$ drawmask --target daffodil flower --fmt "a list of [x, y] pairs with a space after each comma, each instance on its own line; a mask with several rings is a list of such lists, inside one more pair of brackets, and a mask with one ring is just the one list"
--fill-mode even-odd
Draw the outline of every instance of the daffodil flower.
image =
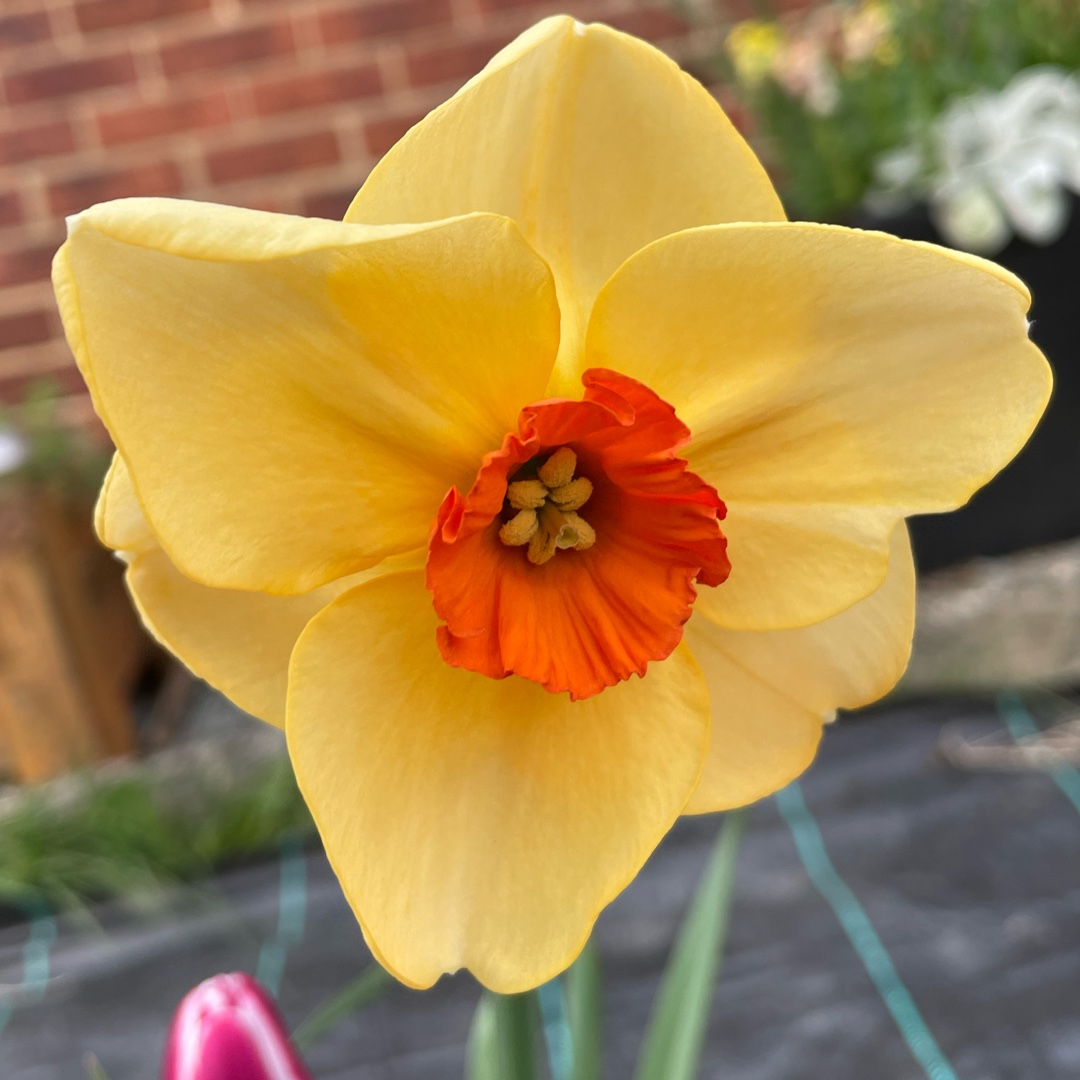
[[762, 167], [705, 90], [652, 47], [608, 28], [558, 17], [534, 26], [386, 154], [340, 223], [168, 200], [124, 200], [77, 215], [54, 269], [67, 334], [118, 452], [98, 506], [100, 536], [127, 559], [129, 586], [149, 627], [177, 656], [246, 709], [285, 728], [295, 770], [341, 882], [376, 956], [403, 981], [420, 988], [463, 966], [497, 992], [521, 991], [554, 976], [577, 956], [600, 910], [624, 888], [680, 814], [722, 810], [762, 798], [804, 771], [833, 712], [876, 700], [904, 670], [912, 634], [914, 574], [903, 517], [959, 506], [1024, 444], [1048, 399], [1049, 369], [1027, 336], [1025, 287], [1008, 272], [978, 259], [879, 234], [787, 221]]

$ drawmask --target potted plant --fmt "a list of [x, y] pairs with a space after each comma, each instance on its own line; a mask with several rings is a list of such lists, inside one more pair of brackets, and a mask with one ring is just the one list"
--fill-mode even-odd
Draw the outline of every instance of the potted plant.
[[1060, 0], [912, 0], [903, 4], [872, 2], [831, 3], [787, 16], [742, 21], [726, 37], [726, 67], [753, 119], [764, 154], [775, 169], [791, 216], [808, 220], [841, 221], [988, 255], [1026, 281], [1034, 295], [1032, 335], [1056, 369], [1055, 397], [1039, 429], [1013, 464], [958, 513], [915, 519], [912, 530], [919, 564], [928, 570], [976, 555], [994, 555], [1080, 535], [1080, 506], [1075, 479], [1080, 470], [1080, 371], [1075, 324], [1075, 283], [1080, 275], [1080, 222], [1074, 212], [1080, 171], [1080, 6]]

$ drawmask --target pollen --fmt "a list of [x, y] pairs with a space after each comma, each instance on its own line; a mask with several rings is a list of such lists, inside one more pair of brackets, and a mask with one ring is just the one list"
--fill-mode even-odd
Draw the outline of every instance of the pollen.
[[549, 493], [548, 489], [540, 480], [532, 479], [519, 481], [509, 484], [507, 491], [507, 496], [512, 507], [517, 510], [536, 509], [544, 505]]
[[577, 458], [575, 452], [570, 448], [564, 446], [554, 452], [538, 470], [538, 476], [541, 482], [551, 489], [559, 488], [569, 483], [572, 479], [577, 466]]
[[499, 539], [504, 545], [518, 547], [528, 545], [527, 559], [535, 565], [542, 565], [554, 557], [557, 551], [570, 549], [582, 551], [591, 547], [596, 541], [595, 529], [576, 512], [589, 500], [593, 490], [593, 484], [585, 477], [573, 477], [577, 467], [577, 456], [571, 448], [564, 446], [555, 451], [538, 469], [536, 478], [519, 480], [509, 484], [507, 490], [507, 502], [517, 513], [499, 528]]
[[521, 546], [529, 542], [537, 531], [539, 526], [537, 511], [531, 508], [524, 508], [502, 526], [499, 531], [500, 540], [507, 546]]
[[583, 506], [591, 496], [593, 489], [592, 483], [586, 477], [579, 477], [550, 491], [550, 498], [563, 511], [575, 511]]

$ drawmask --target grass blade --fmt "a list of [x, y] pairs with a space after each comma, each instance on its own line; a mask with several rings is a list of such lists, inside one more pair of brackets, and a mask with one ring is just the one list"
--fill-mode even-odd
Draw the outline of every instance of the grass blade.
[[567, 1017], [570, 1029], [573, 1060], [572, 1080], [600, 1080], [602, 1053], [602, 981], [598, 954], [595, 946], [591, 940], [566, 975]]
[[729, 922], [738, 849], [748, 812], [739, 810], [727, 814], [712, 856], [681, 926], [664, 974], [653, 1009], [634, 1080], [693, 1080], [697, 1072]]
[[536, 1029], [536, 1005], [532, 994], [502, 995], [485, 991], [477, 1007], [468, 1042], [466, 1080], [538, 1080]]
[[300, 1051], [304, 1051], [349, 1015], [373, 1001], [394, 983], [393, 977], [377, 964], [373, 964], [340, 992], [319, 1006], [296, 1030], [293, 1036], [293, 1042]]

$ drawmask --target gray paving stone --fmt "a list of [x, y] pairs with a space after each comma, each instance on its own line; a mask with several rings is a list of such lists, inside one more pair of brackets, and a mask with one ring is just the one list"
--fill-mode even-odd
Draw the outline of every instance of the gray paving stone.
[[[803, 787], [839, 871], [862, 901], [960, 1080], [1066, 1080], [1080, 1073], [1080, 817], [1047, 776], [1037, 773], [963, 773], [937, 762], [934, 752], [943, 724], [962, 721], [987, 732], [998, 724], [989, 706], [950, 701], [891, 707], [832, 728]], [[716, 994], [702, 1076], [708, 1080], [919, 1080], [922, 1075], [831, 911], [804, 874], [789, 832], [770, 800], [754, 809], [740, 856], [738, 889], [724, 974]], [[0, 1077], [4, 1080], [82, 1080], [82, 1052], [94, 1050], [114, 1080], [154, 1078], [170, 1012], [187, 987], [217, 971], [255, 967], [260, 945], [275, 932], [279, 867], [274, 863], [237, 870], [155, 916], [134, 917], [113, 905], [100, 910], [98, 932], [65, 920], [52, 955], [53, 982], [45, 1002], [18, 1008], [0, 1040]], [[635, 882], [603, 916], [597, 932], [606, 975], [607, 1078], [628, 1079], [670, 939], [717, 830], [715, 818], [682, 821]], [[308, 1055], [318, 1080], [440, 1080], [462, 1076], [466, 1035], [478, 990], [469, 977], [458, 975], [425, 994], [399, 988], [341, 1025]], [[305, 941], [291, 950], [281, 997], [283, 1012], [294, 1025], [370, 960], [324, 857], [308, 854], [308, 926]], [[19, 983], [26, 927], [0, 931], [0, 987]]]

